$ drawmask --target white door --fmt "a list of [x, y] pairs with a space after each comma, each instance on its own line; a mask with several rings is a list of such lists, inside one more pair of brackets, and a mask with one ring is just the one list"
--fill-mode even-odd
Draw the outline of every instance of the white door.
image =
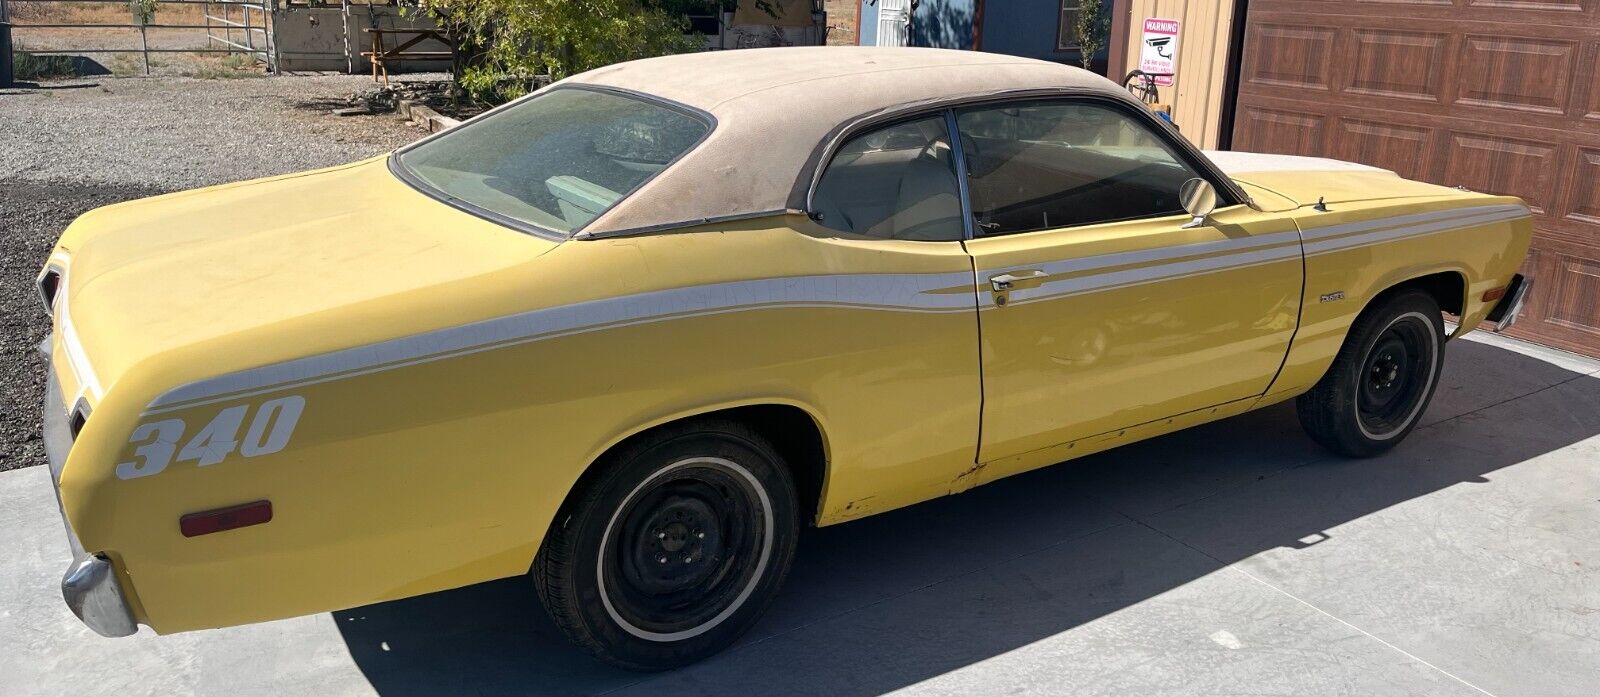
[[878, 27], [876, 39], [876, 45], [898, 47], [908, 45], [909, 7], [912, 0], [879, 0]]

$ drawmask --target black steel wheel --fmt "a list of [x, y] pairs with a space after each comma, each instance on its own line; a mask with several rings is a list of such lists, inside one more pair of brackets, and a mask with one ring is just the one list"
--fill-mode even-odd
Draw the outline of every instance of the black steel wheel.
[[1302, 425], [1312, 438], [1333, 452], [1355, 457], [1374, 456], [1394, 446], [1414, 429], [1437, 387], [1443, 362], [1444, 334], [1441, 312], [1434, 298], [1421, 290], [1406, 290], [1379, 300], [1356, 320], [1331, 368], [1313, 389], [1298, 399], [1297, 408]]
[[798, 524], [795, 490], [785, 462], [764, 438], [739, 423], [704, 421], [665, 428], [635, 439], [596, 467], [605, 468], [575, 491], [553, 525], [535, 562], [533, 575], [548, 612], [572, 639], [602, 660], [631, 670], [660, 670], [688, 664], [725, 648], [753, 624], [777, 591], [792, 559]]
[[769, 566], [773, 533], [772, 506], [764, 489], [746, 467], [725, 458], [693, 456], [670, 464], [639, 484], [609, 521], [597, 562], [601, 600], [612, 620], [631, 634], [654, 641], [670, 641], [691, 637], [714, 628], [741, 605]]

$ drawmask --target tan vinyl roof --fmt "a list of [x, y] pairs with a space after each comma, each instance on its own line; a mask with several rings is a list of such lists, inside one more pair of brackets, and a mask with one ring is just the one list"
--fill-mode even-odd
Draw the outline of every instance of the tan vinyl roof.
[[704, 52], [627, 62], [576, 75], [556, 84], [578, 83], [626, 89], [665, 98], [712, 114], [718, 125], [705, 142], [617, 206], [587, 226], [584, 233], [610, 232], [781, 210], [791, 204], [791, 192], [817, 146], [837, 128], [864, 117], [918, 103], [976, 97], [1015, 91], [1058, 91], [1091, 92], [1131, 99], [1125, 91], [1103, 77], [1064, 65], [1004, 55], [928, 48], [795, 47]]

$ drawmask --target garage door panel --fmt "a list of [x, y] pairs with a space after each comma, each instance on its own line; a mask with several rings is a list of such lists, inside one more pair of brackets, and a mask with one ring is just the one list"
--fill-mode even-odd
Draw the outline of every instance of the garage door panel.
[[1600, 356], [1600, 0], [1493, 0], [1320, 2], [1316, 0], [1254, 0], [1249, 4], [1233, 146], [1242, 150], [1328, 156], [1376, 165], [1415, 179], [1522, 197], [1536, 212], [1534, 243], [1524, 271], [1537, 279], [1523, 320], [1512, 331], [1515, 335]]
[[1249, 16], [1271, 19], [1263, 24], [1248, 23], [1239, 94], [1321, 102], [1347, 95], [1366, 108], [1432, 112], [1494, 122], [1513, 118], [1518, 125], [1590, 132], [1600, 137], [1600, 86], [1596, 63], [1600, 61], [1600, 16], [1595, 17], [1596, 26], [1579, 31], [1564, 27], [1516, 24], [1515, 29], [1491, 22], [1458, 22], [1459, 26], [1434, 20], [1258, 11], [1252, 2]]
[[1354, 15], [1367, 18], [1396, 19], [1422, 18], [1435, 20], [1514, 23], [1519, 24], [1552, 24], [1581, 25], [1600, 5], [1599, 0], [1298, 0], [1251, 0], [1250, 7], [1252, 17], [1259, 12], [1279, 12], [1326, 13], [1332, 16]]
[[[1571, 132], [1508, 121], [1464, 118], [1445, 111], [1430, 112], [1381, 108], [1375, 105], [1357, 109], [1338, 109], [1322, 104], [1256, 92], [1247, 103], [1241, 91], [1240, 117], [1235, 127], [1235, 149], [1286, 152], [1352, 159], [1399, 171], [1403, 170], [1388, 166], [1419, 155], [1425, 160], [1406, 169], [1423, 179], [1451, 186], [1464, 186], [1478, 190], [1504, 189], [1509, 186], [1477, 168], [1497, 167], [1496, 172], [1505, 172], [1507, 163], [1481, 162], [1453, 162], [1452, 151], [1497, 151], [1517, 162], [1512, 171], [1534, 167], [1566, 167], [1561, 144], [1572, 137]], [[1536, 175], [1544, 185], [1565, 188], [1563, 176], [1556, 172], [1543, 172]], [[1530, 192], [1529, 197], [1554, 203], [1548, 192], [1539, 195]], [[1482, 158], [1483, 154], [1460, 155], [1463, 159]], [[1399, 152], [1380, 152], [1386, 146]], [[1326, 142], [1321, 138], [1324, 131], [1330, 132]]]
[[1600, 323], [1594, 319], [1600, 315], [1600, 260], [1572, 255], [1554, 254], [1554, 263], [1558, 267], [1553, 275], [1555, 284], [1548, 320], [1600, 338]]
[[1371, 4], [1388, 5], [1427, 6], [1443, 6], [1448, 7], [1453, 4], [1452, 0], [1358, 0], [1359, 2]]
[[1262, 47], [1261, 56], [1270, 56], [1270, 60], [1255, 60], [1247, 69], [1247, 80], [1256, 84], [1328, 91], [1332, 81], [1329, 73], [1334, 47], [1335, 30], [1329, 28], [1297, 24], [1269, 24], [1256, 27], [1254, 40]]
[[[1533, 134], [1559, 142], [1569, 142], [1575, 139], [1584, 142], [1600, 139], [1600, 117], [1588, 118], [1467, 105], [1459, 101], [1442, 105], [1342, 90], [1332, 93], [1322, 102], [1307, 101], [1304, 94], [1289, 89], [1263, 89], [1258, 86], [1240, 85], [1238, 109], [1259, 106], [1329, 117], [1341, 115], [1390, 123], [1392, 115], [1407, 124], [1421, 118], [1424, 124], [1441, 128], [1479, 130], [1513, 136]], [[1325, 103], [1334, 100], [1351, 101], [1353, 105], [1337, 105]]]
[[1465, 105], [1565, 114], [1570, 100], [1579, 46], [1578, 42], [1522, 37], [1467, 35], [1460, 56], [1458, 99]]
[[1564, 211], [1566, 220], [1572, 223], [1600, 226], [1600, 147], [1594, 148], [1579, 148], [1570, 170], [1567, 174], [1568, 181], [1569, 201]]
[[1474, 8], [1532, 10], [1545, 10], [1554, 12], [1581, 13], [1588, 9], [1592, 9], [1596, 4], [1595, 0], [1468, 0], [1466, 5]]
[[1260, 108], [1248, 108], [1241, 111], [1237, 118], [1244, 132], [1249, 134], [1248, 141], [1263, 144], [1271, 144], [1274, 152], [1302, 155], [1315, 155], [1323, 152], [1324, 130], [1325, 117], [1317, 114]]
[[1375, 30], [1352, 30], [1355, 55], [1354, 66], [1346, 91], [1363, 94], [1442, 103], [1442, 71], [1449, 41], [1449, 34], [1419, 31]]
[[[1588, 104], [1584, 115], [1586, 124], [1591, 126], [1600, 124], [1600, 83], [1600, 58], [1600, 39], [1589, 43], [1587, 49], [1587, 58], [1584, 65], [1584, 69], [1580, 74], [1578, 84], [1588, 91], [1587, 100], [1579, 102]], [[1596, 21], [1600, 21], [1599, 15]]]
[[1557, 158], [1560, 148], [1552, 143], [1471, 133], [1451, 132], [1444, 158], [1444, 180], [1476, 191], [1518, 196], [1524, 199], [1536, 215], [1544, 215], [1550, 208], [1549, 197], [1555, 193], [1552, 181], [1557, 170]]
[[1394, 171], [1405, 177], [1413, 179], [1430, 179], [1428, 167], [1432, 157], [1435, 130], [1430, 128], [1347, 118], [1340, 118], [1337, 123], [1335, 156], [1339, 159], [1362, 162]]

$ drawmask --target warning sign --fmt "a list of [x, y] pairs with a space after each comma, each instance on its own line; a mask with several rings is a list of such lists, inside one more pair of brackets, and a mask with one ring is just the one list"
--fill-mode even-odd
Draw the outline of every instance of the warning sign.
[[1148, 18], [1144, 20], [1139, 69], [1155, 76], [1154, 83], [1161, 86], [1170, 86], [1174, 84], [1179, 43], [1180, 21], [1172, 19]]

